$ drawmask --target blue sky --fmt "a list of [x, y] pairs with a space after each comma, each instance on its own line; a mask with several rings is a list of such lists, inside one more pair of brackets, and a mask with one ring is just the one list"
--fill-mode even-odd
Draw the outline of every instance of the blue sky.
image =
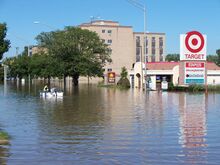
[[[101, 19], [119, 21], [121, 25], [129, 25], [133, 26], [134, 31], [143, 31], [143, 12], [130, 4], [125, 0], [0, 0], [0, 22], [6, 22], [8, 26], [8, 34], [7, 38], [11, 40], [11, 47], [9, 52], [4, 54], [4, 57], [14, 56], [16, 51], [16, 47], [19, 47], [19, 52], [23, 51], [24, 45], [32, 44], [36, 44], [35, 38], [41, 31], [50, 31], [54, 29], [60, 29], [70, 25], [76, 26], [82, 23], [89, 22], [91, 16], [100, 17]], [[166, 33], [166, 53], [179, 53], [179, 35], [192, 30], [196, 30], [207, 35], [207, 54], [215, 54], [216, 49], [220, 49], [220, 0], [136, 0], [146, 5], [147, 9], [147, 31], [152, 32], [162, 32]], [[34, 24], [33, 21], [40, 21], [42, 24]]]

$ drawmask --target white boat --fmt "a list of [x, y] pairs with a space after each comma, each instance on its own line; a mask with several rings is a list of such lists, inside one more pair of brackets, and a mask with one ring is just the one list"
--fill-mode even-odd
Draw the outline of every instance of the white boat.
[[49, 91], [40, 91], [40, 96], [43, 97], [47, 98], [56, 97], [63, 97], [63, 92], [61, 91], [57, 91], [57, 89], [55, 88], [51, 88], [51, 90]]

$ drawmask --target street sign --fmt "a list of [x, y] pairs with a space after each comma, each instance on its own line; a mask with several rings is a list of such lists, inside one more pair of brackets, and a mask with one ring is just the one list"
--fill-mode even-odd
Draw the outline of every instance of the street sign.
[[204, 84], [205, 82], [205, 62], [185, 62], [185, 84]]
[[115, 83], [115, 72], [108, 72], [108, 83]]
[[202, 35], [200, 32], [196, 31], [192, 31], [185, 34], [181, 34], [180, 37], [180, 60], [191, 60], [196, 61], [200, 60], [205, 61], [206, 59], [206, 35]]

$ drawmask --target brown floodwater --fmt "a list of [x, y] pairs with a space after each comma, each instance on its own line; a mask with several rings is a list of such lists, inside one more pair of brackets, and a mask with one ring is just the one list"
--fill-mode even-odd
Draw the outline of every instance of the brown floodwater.
[[184, 93], [160, 92], [156, 91], [152, 92], [148, 92], [136, 89], [124, 90], [100, 88], [95, 85], [82, 84], [77, 88], [66, 87], [64, 97], [60, 99], [52, 98], [47, 99], [39, 97], [39, 90], [43, 88], [43, 84], [19, 85], [8, 82], [7, 86], [0, 85], [0, 128], [11, 135], [10, 145], [4, 146], [0, 146], [0, 164], [15, 165], [47, 165], [98, 164], [131, 164], [170, 165], [174, 164], [183, 165], [195, 164], [202, 165], [220, 165], [220, 94], [216, 93], [211, 93], [207, 95], [200, 93]]

